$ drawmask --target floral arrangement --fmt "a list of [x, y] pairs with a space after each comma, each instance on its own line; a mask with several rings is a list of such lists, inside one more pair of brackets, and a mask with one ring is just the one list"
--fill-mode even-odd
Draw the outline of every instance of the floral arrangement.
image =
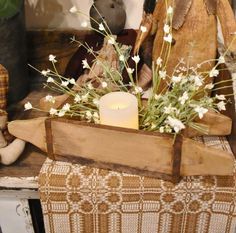
[[[94, 30], [103, 35], [108, 45], [113, 47], [117, 57], [118, 63], [116, 68], [106, 61], [100, 58], [99, 54], [89, 47], [86, 43], [81, 43], [72, 37], [72, 42], [77, 43], [87, 49], [87, 52], [93, 54], [94, 58], [94, 62], [91, 67], [85, 58], [82, 62], [83, 68], [92, 73], [96, 82], [96, 88], [91, 80], [78, 85], [75, 79], [64, 77], [57, 73], [56, 65], [57, 61], [55, 56], [49, 54], [49, 59], [52, 63], [53, 69], [39, 71], [46, 79], [45, 86], [60, 93], [67, 93], [70, 97], [70, 101], [66, 103], [59, 109], [51, 108], [49, 112], [51, 116], [64, 117], [64, 116], [75, 117], [90, 122], [99, 123], [99, 99], [106, 94], [115, 91], [122, 91], [129, 92], [137, 97], [139, 106], [139, 127], [141, 130], [156, 131], [162, 133], [170, 133], [177, 134], [188, 126], [206, 133], [203, 125], [195, 122], [196, 118], [203, 118], [206, 113], [210, 110], [217, 111], [226, 110], [226, 96], [222, 95], [209, 96], [209, 91], [215, 91], [223, 87], [217, 87], [221, 83], [203, 85], [207, 77], [216, 77], [219, 73], [218, 66], [226, 61], [223, 56], [216, 60], [216, 65], [212, 70], [204, 72], [199, 72], [199, 69], [206, 61], [196, 67], [189, 67], [187, 61], [181, 60], [171, 75], [167, 74], [166, 68], [168, 64], [168, 58], [171, 51], [172, 33], [172, 29], [171, 25], [173, 13], [173, 8], [167, 5], [167, 14], [166, 23], [164, 27], [164, 33], [162, 53], [158, 59], [152, 63], [152, 87], [146, 92], [137, 84], [138, 76], [137, 68], [140, 58], [138, 54], [132, 56], [130, 55], [131, 47], [120, 44], [116, 41], [116, 37], [111, 34], [105, 21], [99, 24], [98, 30]], [[97, 64], [103, 69], [103, 74], [102, 78], [94, 73], [93, 66]], [[124, 83], [122, 76], [123, 69], [127, 71], [130, 81], [128, 84]], [[53, 104], [57, 101], [54, 96], [48, 95], [44, 100]], [[131, 57], [135, 64], [135, 68], [129, 67], [127, 60]], [[25, 104], [25, 110], [36, 109], [29, 102]], [[145, 33], [147, 29], [145, 26], [140, 26], [141, 33]], [[77, 9], [74, 7], [69, 11], [73, 13], [78, 13]], [[160, 85], [161, 81], [165, 83], [165, 88], [161, 90]], [[82, 23], [82, 27], [89, 27], [86, 21]], [[230, 81], [226, 80], [220, 83]]]

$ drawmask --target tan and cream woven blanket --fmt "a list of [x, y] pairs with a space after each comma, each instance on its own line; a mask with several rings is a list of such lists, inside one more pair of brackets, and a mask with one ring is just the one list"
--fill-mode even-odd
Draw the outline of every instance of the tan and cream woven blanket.
[[[236, 225], [236, 175], [227, 177], [213, 176], [204, 176], [184, 177], [180, 183], [176, 185], [159, 179], [151, 178], [88, 167], [76, 164], [54, 161], [47, 159], [42, 168], [39, 177], [40, 197], [43, 211], [46, 233], [141, 233], [228, 233], [234, 233]], [[205, 137], [203, 140], [206, 145], [211, 146], [230, 151], [230, 147], [224, 138], [212, 137]]]

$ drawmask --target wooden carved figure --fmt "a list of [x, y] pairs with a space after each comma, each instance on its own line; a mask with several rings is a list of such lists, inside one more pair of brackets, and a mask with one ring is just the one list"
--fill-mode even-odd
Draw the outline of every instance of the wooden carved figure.
[[[231, 52], [236, 52], [236, 41], [232, 42], [236, 28], [235, 18], [228, 0], [168, 0], [168, 5], [173, 7], [173, 16], [171, 25], [172, 35], [171, 53], [168, 62], [167, 69], [167, 73], [171, 75], [175, 67], [183, 57], [185, 62], [189, 62], [189, 66], [196, 67], [197, 64], [201, 64], [203, 61], [215, 59], [217, 55], [217, 19], [219, 19], [222, 31], [225, 47], [230, 47]], [[164, 32], [163, 28], [166, 23], [167, 9], [166, 0], [158, 0], [154, 8], [155, 1], [151, 0], [144, 2], [144, 13], [141, 26], [146, 26], [147, 30], [146, 32], [139, 31], [136, 42], [135, 49], [137, 53], [142, 45], [144, 51], [152, 49], [151, 54], [153, 55], [148, 57], [149, 52], [145, 52], [147, 62], [150, 66], [150, 60], [155, 61], [160, 55], [164, 36]], [[212, 69], [215, 63], [214, 60], [201, 66], [199, 71], [207, 71]], [[151, 81], [151, 78], [144, 80], [143, 85], [147, 85], [147, 83]], [[212, 81], [212, 78], [207, 78], [205, 82], [206, 84]], [[150, 42], [153, 43], [150, 47]]]

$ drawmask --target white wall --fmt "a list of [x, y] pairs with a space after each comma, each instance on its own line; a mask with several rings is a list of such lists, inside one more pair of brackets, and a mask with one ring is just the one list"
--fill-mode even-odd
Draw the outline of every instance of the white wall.
[[[90, 7], [94, 0], [25, 0], [26, 22], [27, 28], [48, 28], [52, 29], [57, 28], [66, 28], [81, 29], [80, 23], [85, 20], [80, 16], [73, 15], [69, 13], [69, 9], [74, 5], [83, 12], [88, 15]], [[137, 29], [141, 20], [142, 12], [143, 0], [123, 0], [125, 4], [126, 12], [127, 15], [126, 28], [133, 28]]]

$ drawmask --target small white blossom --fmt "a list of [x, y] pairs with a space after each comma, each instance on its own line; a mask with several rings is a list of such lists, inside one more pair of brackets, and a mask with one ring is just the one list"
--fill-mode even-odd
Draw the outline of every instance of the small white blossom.
[[227, 104], [223, 101], [220, 101], [217, 105], [217, 107], [219, 110], [220, 111], [224, 110], [225, 112], [226, 108], [225, 105]]
[[101, 22], [99, 25], [99, 30], [101, 31], [105, 31], [105, 28], [103, 24]]
[[76, 103], [79, 103], [81, 100], [81, 98], [79, 94], [77, 94], [74, 99], [75, 104]]
[[210, 90], [214, 88], [214, 84], [210, 83], [211, 84], [207, 84], [205, 87], [205, 89], [209, 89]]
[[70, 13], [76, 13], [77, 11], [77, 10], [76, 6], [72, 6], [74, 7], [70, 8], [69, 12], [70, 10]]
[[220, 56], [218, 60], [218, 64], [224, 64], [225, 63], [225, 59], [224, 56]]
[[177, 110], [174, 106], [173, 108], [171, 104], [170, 103], [168, 107], [165, 106], [164, 109], [164, 113], [167, 114], [171, 114]]
[[208, 109], [198, 106], [194, 108], [194, 111], [198, 113], [199, 118], [202, 119], [204, 115], [204, 114], [208, 112]]
[[164, 41], [168, 42], [169, 43], [173, 42], [172, 41], [172, 36], [173, 35], [169, 34], [168, 35], [164, 37]]
[[220, 95], [216, 94], [215, 98], [216, 96], [216, 99], [221, 100], [226, 100], [225, 95]]
[[127, 68], [127, 72], [130, 74], [132, 74], [134, 71], [135, 70], [131, 68]]
[[53, 62], [54, 63], [58, 62], [57, 61], [55, 58], [57, 57], [51, 54], [49, 56], [49, 61]]
[[166, 34], [170, 33], [170, 26], [167, 24], [165, 24], [164, 27], [164, 29], [163, 29]]
[[162, 125], [159, 129], [160, 134], [161, 133], [164, 133], [165, 131], [163, 126]]
[[144, 92], [143, 91], [143, 89], [141, 87], [137, 86], [134, 87], [134, 93], [136, 94]]
[[140, 59], [139, 55], [135, 55], [137, 56], [133, 56], [132, 59], [136, 64], [139, 63]]
[[41, 73], [43, 76], [47, 76], [50, 72], [50, 70], [48, 69], [46, 70], [42, 70]]
[[154, 98], [156, 100], [158, 100], [162, 97], [159, 93], [158, 95], [156, 94], [155, 93]]
[[167, 10], [167, 14], [170, 15], [174, 14], [173, 13], [173, 9], [170, 5]]
[[142, 33], [145, 33], [147, 30], [148, 29], [144, 26], [141, 26], [140, 29]]
[[87, 119], [91, 119], [93, 115], [92, 114], [90, 111], [86, 111], [85, 114]]
[[111, 36], [110, 36], [108, 40], [108, 44], [114, 45], [115, 43], [115, 38]]
[[88, 22], [87, 21], [83, 21], [81, 24], [81, 27], [85, 28], [88, 27]]
[[180, 133], [178, 132], [185, 128], [184, 124], [179, 120], [175, 118], [173, 118], [169, 116], [168, 115], [167, 122], [172, 128], [173, 128], [176, 133]]
[[29, 110], [33, 108], [31, 103], [29, 102], [27, 102], [27, 104], [26, 102], [24, 106], [25, 110]]
[[185, 91], [181, 97], [180, 96], [178, 100], [180, 101], [181, 105], [184, 105], [185, 103], [189, 98], [188, 93]]
[[162, 64], [162, 60], [159, 56], [156, 61], [156, 64], [159, 66], [163, 65]]
[[102, 82], [102, 84], [101, 82], [102, 88], [106, 88], [108, 86], [107, 82]]
[[89, 93], [86, 94], [81, 96], [81, 98], [83, 101], [87, 101], [88, 99]]
[[88, 59], [83, 59], [85, 60], [82, 60], [83, 69], [85, 69], [90, 68], [88, 63], [87, 60]]
[[95, 98], [94, 100], [93, 98], [93, 104], [96, 104], [94, 105], [99, 106], [99, 100]]
[[69, 83], [75, 85], [76, 83], [75, 79], [73, 78], [69, 80]]
[[87, 86], [89, 90], [93, 90], [94, 88], [92, 84], [90, 82]]
[[69, 81], [62, 81], [61, 84], [61, 86], [66, 87], [69, 85]]
[[166, 71], [164, 71], [160, 70], [159, 73], [159, 75], [161, 79], [165, 79], [166, 77]]
[[46, 102], [55, 103], [55, 97], [51, 96], [52, 95], [47, 95], [45, 98], [45, 100]]
[[202, 80], [201, 76], [196, 75], [195, 77], [194, 75], [194, 86], [195, 84], [198, 88], [199, 87], [203, 85], [203, 78]]
[[180, 76], [173, 76], [172, 78], [172, 82], [175, 83], [179, 83], [181, 81], [182, 77]]
[[47, 82], [48, 83], [54, 83], [54, 79], [52, 77], [48, 77]]
[[213, 68], [209, 73], [210, 78], [211, 77], [215, 77], [218, 76], [219, 72], [217, 69]]
[[62, 111], [63, 109], [66, 113], [66, 111], [70, 111], [70, 106], [72, 106], [68, 103], [67, 103], [62, 107]]
[[124, 61], [125, 59], [124, 55], [120, 55], [119, 58], [120, 61]]
[[60, 117], [63, 117], [64, 116], [66, 112], [64, 110], [60, 110], [57, 115]]
[[98, 119], [99, 119], [99, 116], [97, 112], [94, 112], [93, 114], [93, 118]]
[[51, 108], [49, 112], [51, 116], [52, 115], [56, 115], [57, 114], [57, 110], [53, 108]]

